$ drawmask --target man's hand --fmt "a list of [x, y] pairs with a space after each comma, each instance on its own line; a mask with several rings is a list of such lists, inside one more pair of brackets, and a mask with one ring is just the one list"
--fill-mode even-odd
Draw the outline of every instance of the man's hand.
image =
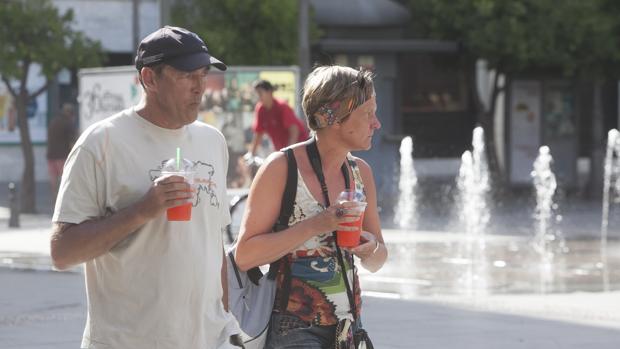
[[137, 202], [110, 215], [97, 220], [88, 220], [78, 224], [55, 224], [51, 240], [51, 255], [54, 266], [58, 269], [66, 269], [74, 265], [88, 261], [107, 252], [115, 245], [144, 224], [163, 213], [165, 209], [189, 202], [193, 197], [190, 184], [186, 183], [184, 177], [173, 175], [161, 177], [155, 180], [148, 192]]
[[184, 177], [176, 175], [168, 175], [157, 178], [154, 182], [152, 186], [140, 201], [138, 205], [140, 209], [139, 210], [142, 216], [149, 220], [155, 218], [168, 208], [179, 206], [193, 201], [194, 194], [191, 185], [187, 183]]

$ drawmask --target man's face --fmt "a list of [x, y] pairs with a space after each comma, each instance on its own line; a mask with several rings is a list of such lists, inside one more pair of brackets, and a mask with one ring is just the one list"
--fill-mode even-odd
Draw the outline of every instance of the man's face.
[[188, 72], [178, 70], [170, 66], [165, 66], [158, 78], [158, 82], [157, 97], [159, 101], [161, 108], [166, 112], [171, 123], [181, 126], [194, 122], [197, 118], [200, 105], [206, 86], [206, 79], [209, 71], [207, 67], [200, 68], [196, 70]]
[[273, 93], [272, 91], [268, 91], [262, 88], [256, 88], [255, 90], [257, 94], [259, 101], [264, 105], [270, 106], [273, 99]]

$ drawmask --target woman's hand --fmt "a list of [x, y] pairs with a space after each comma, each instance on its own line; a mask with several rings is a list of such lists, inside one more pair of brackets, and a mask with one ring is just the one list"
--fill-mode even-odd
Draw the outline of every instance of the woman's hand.
[[372, 256], [377, 250], [379, 246], [380, 242], [376, 239], [375, 235], [371, 233], [366, 231], [362, 231], [361, 234], [360, 239], [362, 243], [355, 247], [347, 249], [352, 253], [358, 257], [363, 261]]
[[356, 231], [359, 227], [343, 225], [342, 224], [355, 222], [359, 219], [362, 212], [354, 209], [358, 204], [354, 202], [344, 202], [344, 203], [331, 206], [318, 214], [307, 220], [309, 225], [315, 230], [317, 235], [320, 234], [337, 230], [340, 231]]

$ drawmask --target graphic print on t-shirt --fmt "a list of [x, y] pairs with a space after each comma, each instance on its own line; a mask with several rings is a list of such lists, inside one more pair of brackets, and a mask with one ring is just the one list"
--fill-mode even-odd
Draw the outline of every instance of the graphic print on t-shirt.
[[[196, 171], [194, 179], [194, 185], [196, 192], [195, 199], [193, 203], [193, 207], [197, 207], [206, 197], [207, 202], [214, 207], [219, 208], [220, 203], [216, 193], [217, 185], [215, 179], [215, 170], [214, 166], [208, 163], [200, 161], [194, 161], [194, 167]], [[167, 160], [162, 160], [156, 169], [149, 170], [149, 175], [152, 182], [161, 175], [161, 171]]]

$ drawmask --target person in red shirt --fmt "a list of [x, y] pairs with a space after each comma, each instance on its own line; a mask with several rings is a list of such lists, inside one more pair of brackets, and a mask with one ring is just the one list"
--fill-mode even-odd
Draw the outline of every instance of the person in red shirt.
[[273, 85], [267, 80], [259, 80], [253, 85], [260, 101], [255, 106], [255, 116], [252, 127], [254, 134], [249, 153], [253, 156], [255, 155], [258, 147], [262, 141], [263, 134], [267, 133], [277, 151], [291, 144], [294, 144], [309, 138], [309, 134], [304, 124], [295, 114], [289, 105], [284, 101], [274, 98], [273, 93], [275, 89]]

